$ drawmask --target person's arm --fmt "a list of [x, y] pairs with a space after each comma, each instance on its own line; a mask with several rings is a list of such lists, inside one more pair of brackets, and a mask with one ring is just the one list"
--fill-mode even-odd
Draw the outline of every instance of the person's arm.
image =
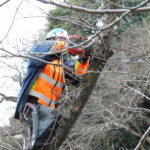
[[91, 45], [90, 47], [89, 47], [85, 49], [84, 48], [84, 53], [81, 55], [76, 63], [75, 68], [75, 73], [79, 75], [84, 75], [86, 72], [90, 63], [90, 61], [92, 54], [92, 49], [93, 49]]
[[[86, 50], [82, 50], [74, 48], [68, 50], [69, 54], [74, 56], [77, 55], [79, 56], [79, 59], [74, 63], [74, 62], [72, 63], [71, 60], [65, 60], [68, 58], [64, 59], [64, 61], [65, 65], [71, 69], [73, 66], [73, 71], [69, 71], [67, 68], [65, 71], [65, 77], [67, 80], [65, 81], [69, 81], [67, 83], [67, 85], [79, 86], [81, 79], [79, 76], [82, 75], [84, 75], [86, 72], [90, 63], [90, 61], [92, 54], [91, 55], [92, 51], [92, 48], [91, 47], [89, 48], [84, 49]], [[70, 64], [74, 64], [74, 65], [71, 66]]]

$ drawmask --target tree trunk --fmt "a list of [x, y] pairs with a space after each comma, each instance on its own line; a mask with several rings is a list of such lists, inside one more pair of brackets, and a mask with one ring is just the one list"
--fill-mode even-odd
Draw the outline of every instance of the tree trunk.
[[[56, 140], [51, 144], [44, 149], [47, 150], [58, 150], [61, 145], [66, 138], [70, 132], [70, 131], [74, 125], [82, 111], [93, 90], [101, 72], [107, 62], [109, 57], [112, 56], [113, 53], [112, 52], [109, 48], [107, 49], [103, 49], [105, 48], [101, 45], [98, 45], [97, 43], [96, 50], [98, 51], [96, 57], [94, 58], [93, 59], [90, 66], [91, 73], [89, 73], [85, 76], [81, 85], [81, 91], [77, 98], [72, 101], [69, 111], [69, 115], [65, 118], [64, 118], [59, 127], [56, 134], [57, 134]], [[110, 33], [111, 35], [110, 31], [108, 36], [105, 35], [104, 39], [108, 42], [108, 38], [110, 38]], [[105, 44], [108, 48], [109, 47], [106, 42]], [[94, 73], [98, 71], [100, 73]]]
[[[58, 129], [57, 128], [56, 139], [50, 145], [46, 146], [45, 150], [59, 150], [59, 148], [65, 140], [66, 139], [81, 113], [92, 92], [95, 86], [97, 81], [99, 78], [100, 72], [102, 71], [108, 60], [113, 54], [112, 50], [110, 49], [110, 45], [112, 38], [112, 34], [113, 30], [112, 28], [108, 28], [110, 29], [105, 30], [102, 35], [102, 40], [99, 40], [94, 46], [95, 50], [94, 55], [95, 56], [97, 57], [93, 57], [90, 67], [90, 73], [86, 74], [81, 85], [81, 90], [79, 94], [76, 99], [73, 100], [70, 106], [69, 112], [67, 117], [63, 119]], [[106, 25], [110, 23], [115, 19], [114, 15], [106, 15], [105, 18], [104, 22], [105, 24]], [[112, 7], [114, 8], [115, 7], [111, 5], [109, 8]]]

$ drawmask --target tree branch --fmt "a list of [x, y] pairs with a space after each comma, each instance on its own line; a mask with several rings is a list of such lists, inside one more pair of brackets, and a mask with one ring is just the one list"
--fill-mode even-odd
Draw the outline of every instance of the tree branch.
[[19, 3], [19, 4], [17, 8], [16, 9], [13, 19], [9, 28], [6, 34], [1, 41], [2, 43], [8, 35], [14, 23], [16, 17], [19, 9], [23, 1], [23, 0]]
[[150, 97], [149, 97], [140, 91], [131, 87], [127, 85], [124, 86], [126, 87], [133, 91], [139, 95], [141, 95], [141, 96], [146, 98], [146, 99], [150, 101]]
[[11, 96], [7, 96], [2, 93], [0, 93], [1, 98], [2, 97], [0, 101], [1, 104], [5, 99], [7, 101], [16, 102], [17, 97]]
[[138, 5], [129, 9], [127, 9], [127, 11], [123, 13], [120, 17], [116, 18], [116, 19], [105, 26], [99, 29], [95, 34], [91, 36], [92, 37], [78, 45], [79, 46], [83, 45], [88, 42], [90, 41], [99, 35], [101, 32], [106, 30], [107, 29], [112, 27], [117, 23], [124, 17], [128, 15], [128, 14], [134, 10], [136, 10], [140, 7], [148, 3], [150, 0], [144, 0], [146, 1], [142, 2]]
[[27, 58], [35, 60], [49, 64], [61, 66], [61, 64], [56, 63], [52, 63], [48, 61], [42, 60], [42, 59], [30, 56], [23, 55], [17, 54], [13, 54], [15, 53], [9, 52], [9, 51], [2, 48], [0, 48], [0, 50], [6, 52], [4, 53], [8, 53], [11, 57], [16, 57]]
[[[97, 10], [89, 9], [82, 7], [69, 5], [67, 4], [63, 4], [56, 2], [52, 1], [40, 0], [36, 0], [39, 1], [45, 4], [50, 4], [66, 9], [70, 9], [75, 11], [80, 12], [91, 14], [121, 14], [129, 10], [131, 8], [127, 9], [109, 9], [99, 10], [99, 9]], [[150, 11], [150, 7], [141, 7], [143, 8], [133, 9], [132, 8], [131, 12], [148, 12]]]
[[1, 4], [0, 3], [0, 7], [1, 7], [10, 1], [11, 0], [7, 0]]
[[114, 126], [115, 124], [116, 126], [124, 129], [129, 132], [138, 137], [140, 137], [140, 134], [136, 132], [127, 126], [123, 125], [124, 124], [119, 124], [116, 122], [114, 122]]
[[134, 150], [140, 150], [143, 144], [147, 137], [150, 133], [150, 125], [149, 127], [145, 133], [143, 135], [140, 140], [138, 144]]

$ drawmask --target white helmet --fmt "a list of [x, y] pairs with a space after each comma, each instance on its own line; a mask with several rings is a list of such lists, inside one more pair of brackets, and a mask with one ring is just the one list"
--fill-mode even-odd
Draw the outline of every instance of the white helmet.
[[60, 38], [58, 37], [68, 39], [68, 35], [67, 31], [61, 28], [57, 28], [52, 30], [47, 34], [46, 39], [47, 40], [51, 38]]

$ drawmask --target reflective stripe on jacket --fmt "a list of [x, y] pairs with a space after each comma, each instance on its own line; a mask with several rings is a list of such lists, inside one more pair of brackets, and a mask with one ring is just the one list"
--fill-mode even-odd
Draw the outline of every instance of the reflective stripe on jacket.
[[[42, 105], [51, 107], [52, 108], [56, 108], [56, 106], [57, 102], [61, 95], [63, 90], [64, 84], [64, 79], [63, 75], [62, 66], [56, 65], [47, 64], [43, 69], [41, 73], [39, 75], [37, 79], [34, 84], [33, 84], [29, 94], [30, 95], [34, 96], [38, 98], [38, 103], [42, 104]], [[59, 60], [55, 60], [51, 62], [54, 63], [62, 64], [63, 63]]]

